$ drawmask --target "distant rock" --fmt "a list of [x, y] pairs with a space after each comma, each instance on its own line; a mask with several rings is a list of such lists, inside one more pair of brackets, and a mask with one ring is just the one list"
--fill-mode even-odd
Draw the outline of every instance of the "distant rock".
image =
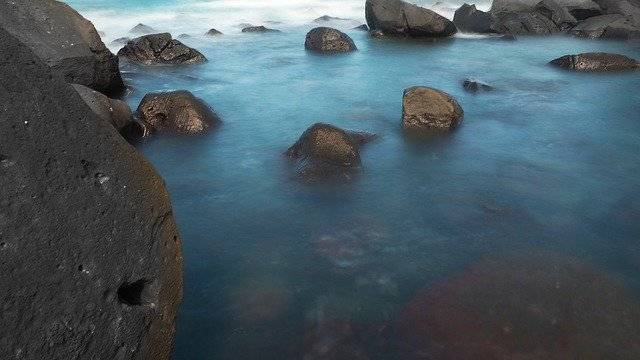
[[137, 35], [144, 35], [157, 33], [157, 30], [152, 27], [146, 25], [141, 23], [139, 23], [131, 29], [130, 28], [129, 33]]
[[125, 45], [127, 45], [125, 44], [132, 40], [128, 37], [121, 37], [114, 40], [110, 43], [110, 45], [121, 46]]
[[432, 11], [406, 2], [401, 0], [367, 0], [365, 4], [365, 13], [368, 26], [373, 31], [380, 31], [386, 35], [395, 35], [417, 37], [447, 37], [455, 34], [457, 30], [455, 25], [451, 21], [440, 15]]
[[62, 75], [68, 83], [82, 84], [102, 93], [116, 97], [121, 95], [125, 91], [125, 86], [121, 77], [118, 58], [105, 46], [92, 23], [88, 21], [67, 5], [61, 2], [50, 0], [41, 0], [37, 1], [0, 1], [0, 27], [14, 36], [27, 46], [56, 73]]
[[567, 55], [551, 61], [550, 64], [564, 69], [582, 72], [611, 72], [634, 71], [640, 69], [640, 63], [636, 60], [620, 54], [600, 53], [582, 53], [584, 54], [571, 55]]
[[405, 130], [420, 131], [427, 131], [431, 130], [444, 131], [452, 129], [458, 126], [462, 121], [464, 113], [463, 110], [456, 100], [448, 94], [436, 89], [425, 87], [414, 87], [405, 89], [403, 99], [403, 116], [402, 125]]
[[204, 133], [220, 124], [220, 119], [210, 107], [205, 102], [198, 98], [188, 91], [181, 90], [161, 93], [151, 93], [146, 95], [142, 100], [137, 110], [140, 118], [150, 130], [148, 131], [171, 132], [179, 134], [192, 135]]
[[123, 101], [115, 99], [111, 99], [104, 95], [83, 85], [73, 84], [74, 88], [84, 101], [99, 118], [110, 124], [119, 132], [120, 132], [133, 121], [133, 115], [128, 105]]
[[212, 37], [222, 35], [223, 33], [213, 28], [209, 30], [203, 35]]
[[172, 39], [171, 34], [167, 33], [147, 35], [129, 41], [118, 53], [119, 58], [147, 65], [161, 64], [170, 65], [177, 65], [200, 64], [206, 62], [206, 58], [198, 51], [185, 45], [178, 40]]
[[567, 30], [574, 27], [578, 22], [576, 19], [569, 11], [566, 7], [562, 6], [555, 0], [543, 0], [535, 6], [536, 11], [540, 13], [549, 19], [553, 21], [560, 30]]
[[351, 29], [354, 30], [365, 31], [369, 31], [369, 27], [365, 24], [364, 24], [357, 26]]
[[350, 180], [361, 171], [361, 162], [359, 150], [361, 145], [372, 139], [373, 135], [365, 136], [360, 133], [352, 133], [329, 124], [321, 123], [316, 123], [305, 131], [296, 143], [287, 150], [285, 155], [297, 162], [297, 176], [305, 182], [314, 182], [328, 180]]
[[491, 91], [495, 89], [492, 86], [485, 83], [481, 81], [472, 79], [465, 79], [463, 82], [463, 87], [466, 91], [470, 92], [475, 93], [483, 91]]
[[352, 39], [344, 33], [335, 29], [326, 27], [317, 27], [307, 33], [305, 43], [305, 49], [307, 50], [324, 53], [341, 53], [355, 51], [357, 48]]
[[343, 21], [350, 20], [345, 18], [333, 17], [328, 15], [324, 15], [322, 16], [317, 18], [312, 21], [318, 23], [324, 22], [335, 21]]
[[243, 33], [277, 33], [281, 32], [280, 30], [268, 28], [264, 26], [247, 26], [249, 27], [244, 27], [242, 30]]
[[492, 21], [492, 16], [488, 13], [478, 10], [475, 5], [470, 5], [465, 3], [455, 12], [453, 22], [459, 31], [472, 33], [486, 33], [493, 32], [491, 27]]

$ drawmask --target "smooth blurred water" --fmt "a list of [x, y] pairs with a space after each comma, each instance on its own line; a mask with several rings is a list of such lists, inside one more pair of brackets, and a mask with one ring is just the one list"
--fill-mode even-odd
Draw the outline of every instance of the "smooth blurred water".
[[[209, 103], [221, 117], [225, 124], [207, 136], [186, 138], [159, 135], [138, 146], [165, 178], [183, 238], [185, 261], [185, 293], [178, 324], [174, 359], [294, 359], [311, 358], [312, 348], [334, 343], [317, 344], [317, 325], [335, 322], [392, 328], [400, 310], [416, 291], [455, 274], [480, 257], [505, 253], [548, 251], [582, 259], [621, 281], [636, 293], [640, 290], [640, 79], [640, 72], [623, 74], [579, 74], [559, 71], [546, 65], [548, 61], [565, 54], [592, 51], [617, 52], [640, 58], [640, 44], [592, 41], [561, 37], [520, 39], [516, 42], [463, 37], [437, 42], [370, 39], [366, 33], [350, 30], [353, 22], [337, 22], [355, 41], [360, 51], [348, 55], [320, 56], [303, 51], [304, 35], [313, 25], [285, 26], [283, 34], [240, 34], [238, 28], [217, 39], [192, 38], [184, 41], [207, 55], [207, 65], [186, 67], [124, 67], [126, 80], [135, 90], [127, 100], [134, 109], [145, 92], [186, 88]], [[364, 176], [350, 185], [328, 187], [303, 185], [292, 179], [292, 169], [282, 154], [308, 126], [321, 120], [344, 128], [374, 132], [380, 137], [362, 149]], [[400, 129], [402, 90], [415, 84], [440, 88], [457, 98], [466, 114], [458, 131], [425, 141], [411, 141]], [[397, 358], [392, 334], [383, 352], [359, 337], [347, 339], [371, 358]], [[495, 85], [496, 91], [477, 94], [465, 93], [460, 83], [469, 76]], [[209, 24], [190, 24], [193, 35]]]

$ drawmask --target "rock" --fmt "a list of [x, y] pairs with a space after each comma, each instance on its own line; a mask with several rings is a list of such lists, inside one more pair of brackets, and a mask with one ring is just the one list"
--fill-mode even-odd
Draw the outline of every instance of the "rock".
[[99, 118], [110, 124], [119, 132], [120, 132], [133, 121], [133, 115], [128, 105], [123, 101], [109, 98], [106, 96], [83, 85], [73, 84], [72, 86], [98, 118]]
[[145, 95], [138, 107], [138, 114], [140, 118], [151, 131], [156, 131], [171, 132], [188, 135], [194, 135], [206, 132], [220, 123], [220, 120], [213, 110], [203, 101], [186, 90], [160, 93], [152, 93]]
[[352, 28], [352, 30], [367, 31], [369, 31], [369, 27], [365, 24], [361, 24], [363, 25], [360, 25], [356, 27]]
[[534, 6], [538, 4], [541, 0], [493, 0], [492, 5], [490, 11], [493, 14], [505, 13], [524, 12], [532, 10]]
[[111, 53], [104, 44], [93, 25], [66, 4], [51, 0], [41, 0], [39, 1], [0, 1], [0, 27], [19, 39], [24, 44], [30, 47], [39, 58], [55, 72], [63, 76], [68, 83], [75, 83], [84, 85], [108, 95], [116, 97], [122, 94], [125, 89], [119, 69], [118, 58]]
[[369, 33], [372, 38], [384, 38], [385, 36], [385, 35], [382, 31], [378, 30], [370, 30]]
[[249, 27], [244, 27], [242, 30], [243, 33], [277, 33], [281, 31], [279, 30], [269, 28], [267, 28], [264, 26], [247, 26]]
[[633, 59], [623, 55], [604, 53], [582, 53], [584, 54], [572, 55], [567, 55], [551, 61], [550, 64], [564, 69], [585, 72], [611, 72], [632, 71], [640, 69], [640, 63]]
[[212, 28], [203, 35], [208, 36], [212, 36], [210, 37], [222, 35], [223, 33], [217, 30]]
[[[0, 277], [2, 320], [0, 331], [0, 359], [170, 359], [177, 309], [182, 297], [182, 266], [181, 239], [177, 231], [168, 194], [162, 179], [148, 162], [109, 125], [97, 117], [59, 73], [52, 70], [31, 47], [32, 43], [23, 43], [14, 35], [0, 27], [0, 41], [4, 49], [0, 54], [0, 77], [6, 86], [0, 86], [0, 99], [3, 109], [0, 113], [0, 158], [5, 160], [0, 168], [0, 233]], [[29, 2], [45, 6], [49, 1]]]
[[605, 14], [620, 14], [626, 16], [632, 17], [637, 25], [640, 25], [640, 1], [636, 0], [594, 0], [601, 8]]
[[314, 51], [324, 53], [341, 53], [355, 51], [357, 48], [352, 39], [344, 33], [335, 29], [326, 27], [317, 27], [308, 32], [306, 36], [305, 45], [306, 50]]
[[122, 37], [114, 40], [109, 44], [114, 45], [120, 46], [125, 45], [127, 45], [125, 44], [132, 40], [128, 37]]
[[183, 33], [177, 36], [178, 39], [190, 39], [194, 37], [190, 35], [185, 33]]
[[470, 92], [475, 93], [482, 91], [491, 91], [495, 89], [491, 86], [483, 82], [477, 80], [469, 79], [465, 79], [463, 82], [463, 87], [466, 91]]
[[536, 5], [535, 9], [540, 13], [549, 19], [561, 30], [567, 30], [575, 26], [578, 22], [569, 11], [566, 7], [560, 6], [556, 0], [543, 0]]
[[199, 64], [206, 62], [208, 60], [201, 53], [196, 50], [185, 45], [178, 40], [172, 39], [171, 34], [167, 33], [147, 35], [129, 41], [118, 53], [119, 58], [147, 65], [162, 64], [178, 65]]
[[360, 146], [372, 138], [345, 131], [332, 125], [321, 123], [316, 123], [305, 131], [296, 143], [288, 149], [285, 155], [297, 162], [297, 173], [299, 178], [308, 182], [313, 182], [327, 180], [350, 180], [361, 171], [361, 161], [359, 151]]
[[455, 34], [457, 30], [453, 22], [438, 14], [430, 10], [399, 0], [367, 0], [365, 4], [365, 13], [368, 26], [373, 31], [380, 31], [386, 35], [395, 35], [417, 37], [447, 37]]
[[606, 27], [618, 20], [624, 19], [624, 15], [615, 14], [611, 15], [604, 15], [593, 17], [581, 22], [569, 32], [576, 36], [582, 37], [593, 38], [600, 38], [603, 34]]
[[431, 130], [449, 130], [458, 126], [462, 121], [464, 113], [457, 101], [448, 94], [433, 88], [423, 87], [414, 87], [405, 89], [403, 99], [403, 118], [402, 123], [405, 130], [414, 130], [418, 131]]
[[634, 39], [640, 39], [640, 23], [636, 22], [632, 17], [626, 17], [615, 21], [611, 23], [605, 27], [602, 33], [601, 38], [608, 39], [627, 40]]
[[505, 34], [500, 36], [494, 37], [497, 39], [503, 41], [517, 41], [517, 37], [515, 35], [511, 34]]
[[456, 27], [462, 32], [479, 33], [486, 33], [493, 32], [491, 27], [492, 21], [492, 16], [488, 13], [476, 9], [476, 5], [470, 5], [465, 3], [455, 12], [453, 21]]
[[578, 260], [547, 253], [529, 253], [486, 258], [470, 265], [465, 271], [418, 291], [400, 313], [397, 325], [399, 341], [403, 349], [398, 359], [425, 359], [424, 354], [429, 354], [429, 359], [518, 359], [541, 360], [580, 359], [640, 359], [640, 300], [618, 280], [595, 268]]
[[547, 35], [556, 33], [560, 30], [554, 22], [542, 14], [536, 11], [532, 11], [526, 12], [505, 13], [496, 17], [492, 27], [495, 32], [516, 35]]
[[592, 17], [601, 15], [603, 14], [602, 10], [599, 5], [590, 0], [583, 2], [584, 3], [567, 6], [567, 9], [576, 20], [581, 21], [585, 20]]
[[141, 23], [139, 23], [131, 29], [128, 32], [136, 35], [144, 35], [157, 33], [157, 30], [151, 27]]
[[317, 18], [312, 21], [317, 23], [322, 22], [337, 21], [341, 21], [350, 20], [348, 19], [343, 18], [328, 16], [328, 15], [324, 15], [322, 16]]

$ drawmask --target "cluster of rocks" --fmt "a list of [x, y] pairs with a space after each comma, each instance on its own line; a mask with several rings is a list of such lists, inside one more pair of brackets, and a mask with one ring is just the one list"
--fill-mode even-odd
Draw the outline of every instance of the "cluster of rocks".
[[640, 39], [640, 1], [634, 0], [495, 0], [489, 12], [479, 11], [475, 5], [464, 4], [455, 13], [453, 22], [460, 31], [475, 33], [496, 33], [516, 35], [546, 35], [560, 33], [567, 33], [581, 37], [617, 39]]

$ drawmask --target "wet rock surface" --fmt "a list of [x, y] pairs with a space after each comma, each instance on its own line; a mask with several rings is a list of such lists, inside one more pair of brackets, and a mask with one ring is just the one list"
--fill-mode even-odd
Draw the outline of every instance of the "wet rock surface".
[[367, 24], [372, 31], [379, 31], [386, 35], [395, 35], [417, 37], [447, 37], [455, 34], [457, 30], [455, 25], [451, 21], [440, 15], [430, 10], [399, 0], [367, 0], [365, 4], [365, 12]]
[[486, 83], [479, 80], [469, 79], [465, 79], [462, 84], [464, 89], [469, 92], [474, 93], [476, 93], [486, 91], [490, 91], [494, 90], [494, 87]]
[[123, 101], [115, 99], [111, 99], [104, 95], [85, 86], [77, 84], [72, 84], [72, 85], [76, 91], [96, 115], [101, 119], [114, 126], [114, 127], [119, 133], [133, 121], [133, 115], [128, 105]]
[[194, 135], [204, 133], [220, 124], [220, 119], [210, 107], [203, 101], [187, 91], [182, 90], [162, 93], [152, 93], [145, 95], [138, 107], [137, 111], [141, 121], [147, 126], [149, 131], [169, 132], [187, 135]]
[[69, 6], [60, 2], [51, 0], [40, 1], [0, 1], [0, 27], [17, 38], [26, 45], [45, 63], [56, 73], [62, 75], [68, 83], [81, 84], [108, 95], [116, 97], [124, 93], [125, 87], [120, 74], [118, 58], [107, 49], [97, 32], [92, 23], [85, 19]]
[[580, 72], [611, 72], [634, 71], [640, 69], [640, 62], [624, 55], [604, 53], [582, 53], [584, 54], [571, 55], [567, 55], [551, 61], [550, 64], [557, 67]]
[[4, 29], [0, 29], [0, 37], [3, 47], [0, 57], [2, 83], [12, 86], [0, 86], [0, 101], [4, 105], [0, 117], [0, 158], [3, 164], [0, 168], [0, 239], [0, 280], [1, 295], [0, 359], [170, 359], [175, 317], [182, 295], [182, 266], [181, 241], [174, 221], [169, 197], [162, 180], [147, 160], [138, 153], [107, 123], [97, 116], [60, 74], [53, 72], [32, 49]]
[[341, 53], [355, 51], [357, 48], [352, 39], [344, 33], [336, 29], [325, 27], [317, 27], [307, 33], [305, 43], [305, 49], [321, 53]]
[[129, 61], [146, 65], [181, 65], [200, 64], [208, 61], [200, 52], [187, 46], [175, 39], [168, 33], [162, 33], [160, 34], [146, 35], [129, 41], [118, 53], [119, 58]]
[[436, 131], [444, 131], [454, 129], [461, 123], [464, 113], [457, 101], [448, 94], [436, 89], [425, 87], [413, 87], [405, 90], [403, 97], [403, 115], [402, 124], [404, 129], [418, 132], [435, 130]]
[[464, 4], [455, 12], [453, 21], [459, 31], [474, 33], [486, 33], [493, 32], [492, 27], [492, 17], [489, 13], [478, 10], [475, 5]]

